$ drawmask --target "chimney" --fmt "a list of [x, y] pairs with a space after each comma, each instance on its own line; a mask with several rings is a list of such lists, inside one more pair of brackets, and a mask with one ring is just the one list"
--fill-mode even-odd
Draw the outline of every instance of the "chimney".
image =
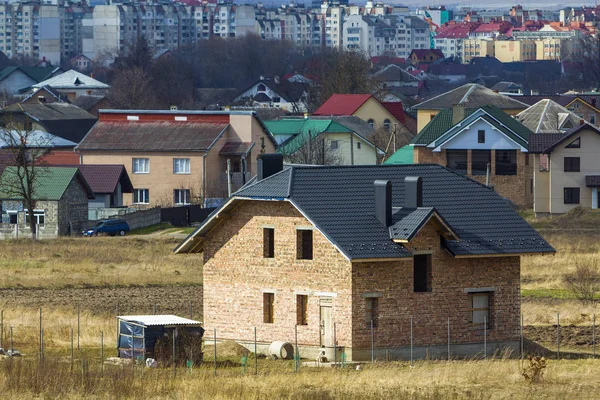
[[257, 158], [257, 181], [260, 181], [279, 172], [283, 169], [283, 154], [259, 154]]
[[377, 219], [380, 223], [386, 227], [390, 227], [392, 220], [392, 186], [391, 181], [387, 180], [374, 180], [375, 192], [375, 215]]
[[423, 192], [422, 177], [413, 177], [409, 176], [405, 178], [405, 208], [417, 208], [423, 206]]
[[460, 104], [454, 104], [452, 108], [452, 126], [456, 125], [457, 124], [465, 118], [465, 109], [464, 105]]
[[581, 126], [584, 125], [585, 122], [584, 119], [580, 119], [579, 125]]

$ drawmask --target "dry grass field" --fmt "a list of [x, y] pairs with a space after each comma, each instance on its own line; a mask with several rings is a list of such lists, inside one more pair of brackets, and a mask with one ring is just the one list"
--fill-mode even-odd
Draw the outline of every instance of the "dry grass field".
[[180, 368], [174, 378], [172, 369], [143, 370], [129, 366], [120, 367], [105, 365], [102, 372], [98, 361], [88, 358], [83, 362], [77, 359], [72, 372], [69, 360], [58, 361], [16, 360], [0, 362], [0, 391], [3, 399], [57, 398], [64, 399], [112, 399], [116, 398], [149, 399], [167, 398], [174, 399], [299, 399], [306, 400], [358, 398], [363, 399], [591, 399], [600, 397], [599, 360], [573, 360], [550, 361], [541, 383], [530, 383], [521, 375], [522, 365], [519, 360], [467, 361], [418, 361], [412, 369], [408, 363], [379, 363], [374, 366], [366, 365], [359, 372], [353, 368], [337, 369], [319, 369], [303, 367], [299, 373], [294, 373], [291, 362], [259, 360], [258, 376], [254, 376], [252, 367], [244, 375], [241, 366], [220, 359], [216, 378], [213, 374], [213, 362], [207, 362], [191, 371]]
[[[214, 378], [212, 357], [203, 365], [190, 371], [181, 368], [174, 379], [172, 369], [145, 370], [107, 365], [100, 370], [100, 333], [104, 332], [105, 356], [114, 356], [116, 305], [122, 313], [152, 313], [152, 304], [157, 303], [157, 311], [188, 316], [188, 303], [193, 302], [196, 318], [201, 319], [201, 265], [199, 255], [173, 255], [172, 250], [179, 240], [160, 236], [132, 236], [124, 238], [68, 238], [32, 243], [28, 240], [0, 242], [0, 309], [4, 309], [4, 333], [2, 345], [8, 348], [8, 328], [13, 325], [14, 346], [28, 356], [22, 359], [0, 360], [0, 399], [56, 398], [67, 399], [91, 398], [256, 399], [327, 399], [350, 398], [373, 399], [389, 398], [398, 399], [549, 399], [600, 398], [600, 359], [550, 360], [542, 383], [532, 384], [523, 378], [519, 360], [468, 361], [422, 361], [411, 368], [405, 363], [378, 363], [373, 367], [365, 364], [363, 371], [303, 368], [296, 375], [290, 362], [259, 359], [259, 376], [252, 375], [253, 369], [243, 375], [238, 353], [228, 353], [227, 348], [218, 348], [218, 376]], [[600, 313], [596, 306], [581, 304], [564, 286], [564, 275], [575, 270], [577, 263], [600, 265], [600, 235], [589, 226], [580, 227], [577, 221], [557, 220], [538, 222], [543, 234], [557, 250], [556, 256], [527, 256], [522, 258], [522, 308], [528, 337], [551, 348], [557, 311], [564, 326], [564, 350], [590, 351], [590, 345], [579, 345], [582, 326], [589, 327], [594, 313]], [[70, 337], [72, 328], [76, 335], [78, 303], [81, 307], [80, 351], [76, 351], [73, 372], [70, 361]], [[38, 361], [40, 305], [44, 307], [44, 341], [47, 358], [43, 364]], [[206, 348], [207, 354], [212, 355], [212, 348]], [[568, 230], [559, 229], [565, 223]]]
[[197, 255], [174, 255], [172, 249], [179, 243], [178, 239], [131, 236], [125, 238], [117, 237], [70, 238], [33, 242], [26, 239], [14, 241], [0, 241], [0, 288], [49, 288], [164, 285], [201, 284], [201, 262]]

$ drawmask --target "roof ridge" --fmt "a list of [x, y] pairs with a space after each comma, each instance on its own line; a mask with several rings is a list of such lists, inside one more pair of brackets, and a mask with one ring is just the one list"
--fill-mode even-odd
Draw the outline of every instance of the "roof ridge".
[[548, 110], [551, 100], [549, 99], [544, 99], [546, 100], [546, 104], [542, 112], [535, 132], [539, 132], [541, 126], [544, 119], [545, 119], [547, 110]]
[[466, 102], [468, 101], [468, 97], [471, 93], [478, 85], [479, 84], [472, 84], [472, 85], [467, 91], [463, 97], [461, 99], [458, 104], [463, 104], [461, 103]]

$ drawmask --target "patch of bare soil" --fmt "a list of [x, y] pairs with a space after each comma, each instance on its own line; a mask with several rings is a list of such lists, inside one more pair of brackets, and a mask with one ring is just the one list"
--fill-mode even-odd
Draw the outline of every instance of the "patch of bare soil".
[[[560, 346], [566, 349], [575, 350], [580, 350], [583, 352], [588, 352], [592, 350], [594, 333], [592, 326], [584, 326], [569, 325], [565, 326], [560, 326]], [[529, 340], [535, 342], [551, 349], [555, 350], [557, 345], [558, 330], [556, 325], [550, 325], [546, 326], [524, 326], [524, 336]], [[598, 342], [598, 329], [596, 326], [596, 342]], [[596, 350], [600, 351], [600, 347]]]
[[156, 312], [162, 314], [175, 314], [183, 316], [190, 316], [190, 303], [192, 307], [192, 314], [195, 319], [202, 319], [202, 285], [195, 286], [168, 286], [132, 287], [80, 288], [42, 289], [0, 289], [0, 308], [8, 309], [12, 306], [19, 306], [53, 308], [77, 307], [79, 305], [82, 310], [87, 310], [97, 313], [109, 313], [114, 314], [118, 311], [120, 315], [145, 314], [152, 314], [156, 304]]

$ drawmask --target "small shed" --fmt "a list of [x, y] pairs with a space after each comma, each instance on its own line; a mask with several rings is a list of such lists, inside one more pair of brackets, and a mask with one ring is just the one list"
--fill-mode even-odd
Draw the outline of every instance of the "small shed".
[[148, 357], [157, 359], [164, 358], [172, 359], [173, 340], [175, 340], [176, 358], [181, 361], [190, 360], [198, 362], [202, 361], [202, 339], [204, 330], [201, 326], [201, 322], [173, 315], [136, 315], [132, 316], [117, 316], [118, 330], [118, 337], [117, 341], [118, 357], [127, 358], [144, 359]]

